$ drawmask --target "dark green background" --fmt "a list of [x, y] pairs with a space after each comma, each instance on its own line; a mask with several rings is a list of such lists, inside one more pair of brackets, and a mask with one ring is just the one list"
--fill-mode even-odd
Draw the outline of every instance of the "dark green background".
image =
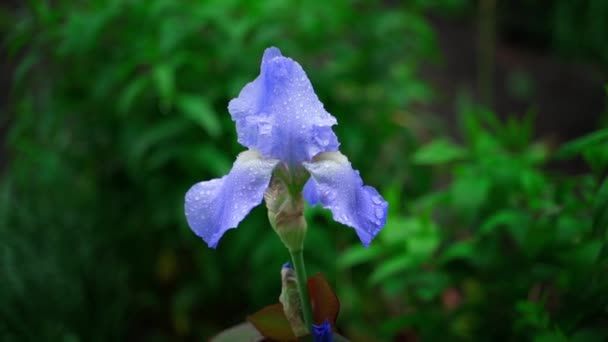
[[226, 104], [257, 74], [264, 47], [276, 46], [303, 66], [324, 105], [339, 121], [336, 131], [343, 150], [368, 184], [375, 186], [390, 203], [388, 224], [368, 249], [362, 248], [353, 231], [332, 221], [328, 211], [308, 208], [309, 231], [305, 255], [309, 273], [324, 272], [343, 303], [338, 328], [353, 341], [473, 340], [598, 341], [608, 338], [608, 252], [605, 247], [608, 224], [608, 184], [604, 179], [608, 162], [608, 136], [603, 85], [608, 67], [608, 2], [601, 0], [573, 1], [282, 1], [173, 1], [47, 1], [33, 0], [3, 5], [0, 24], [3, 30], [2, 83], [7, 97], [1, 104], [0, 253], [0, 340], [12, 341], [204, 340], [278, 298], [280, 287], [279, 269], [289, 256], [268, 224], [264, 207], [258, 207], [212, 251], [188, 229], [183, 212], [183, 195], [193, 183], [225, 175], [240, 150]]

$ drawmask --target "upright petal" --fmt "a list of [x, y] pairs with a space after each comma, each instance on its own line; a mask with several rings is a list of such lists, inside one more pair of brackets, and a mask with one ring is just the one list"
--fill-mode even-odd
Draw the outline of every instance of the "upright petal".
[[263, 159], [258, 152], [249, 150], [241, 153], [237, 158], [229, 174], [219, 179], [200, 182], [192, 186], [185, 196], [185, 210], [187, 221], [192, 230], [206, 242], [211, 248], [215, 248], [219, 240], [228, 229], [235, 228], [238, 224], [253, 208], [261, 203], [265, 191], [269, 184], [273, 170], [279, 161]]
[[373, 187], [364, 185], [358, 171], [354, 170], [346, 157], [339, 152], [325, 152], [316, 157], [314, 162], [304, 162], [304, 167], [311, 173], [311, 178], [305, 186], [303, 194], [307, 201], [313, 205], [320, 201], [324, 208], [331, 209], [334, 220], [354, 228], [362, 243], [367, 247], [372, 240], [379, 232], [386, 223], [388, 204]]
[[306, 74], [300, 65], [290, 58], [282, 56], [279, 49], [272, 47], [265, 50], [262, 62], [260, 75], [253, 81], [244, 87], [237, 98], [230, 101], [228, 108], [232, 118], [236, 123], [239, 143], [249, 148], [258, 150], [263, 156], [295, 164], [304, 161], [309, 161], [318, 153], [337, 150], [339, 145], [337, 138], [330, 127], [337, 123], [335, 118], [326, 111], [316, 95]]

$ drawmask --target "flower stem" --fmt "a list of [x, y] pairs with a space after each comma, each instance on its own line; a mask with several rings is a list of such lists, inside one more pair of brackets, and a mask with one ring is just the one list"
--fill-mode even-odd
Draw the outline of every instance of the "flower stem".
[[303, 249], [298, 251], [290, 251], [290, 253], [295, 271], [298, 285], [298, 290], [300, 298], [304, 319], [306, 325], [308, 330], [310, 330], [313, 324], [312, 315], [311, 304], [308, 291], [307, 284], [307, 278], [304, 261], [303, 254]]

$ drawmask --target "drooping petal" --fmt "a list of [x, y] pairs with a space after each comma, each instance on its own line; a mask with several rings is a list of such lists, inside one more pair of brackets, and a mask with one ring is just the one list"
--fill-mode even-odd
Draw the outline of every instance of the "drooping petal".
[[314, 162], [306, 162], [302, 164], [310, 172], [311, 178], [305, 186], [303, 194], [307, 201], [313, 205], [319, 202], [326, 208], [331, 210], [334, 220], [354, 228], [363, 244], [367, 246], [380, 231], [386, 222], [388, 208], [388, 204], [374, 188], [364, 185], [358, 171], [353, 169], [347, 158], [339, 152], [325, 152], [316, 157]]
[[305, 184], [302, 193], [303, 196], [306, 200], [311, 206], [314, 206], [319, 203], [320, 199], [319, 198], [317, 187], [315, 182], [311, 177]]
[[328, 320], [325, 320], [322, 324], [318, 325], [312, 325], [312, 334], [314, 342], [332, 342], [334, 341], [331, 326]]
[[265, 191], [269, 184], [273, 170], [277, 164], [278, 160], [263, 159], [258, 152], [250, 150], [241, 153], [237, 158], [229, 174], [219, 179], [200, 182], [192, 186], [185, 196], [185, 210], [187, 221], [192, 230], [208, 244], [210, 248], [215, 248], [219, 240], [228, 229], [235, 228], [238, 224], [253, 208], [261, 203]]
[[326, 111], [316, 95], [306, 74], [300, 65], [290, 58], [283, 57], [279, 49], [272, 47], [265, 50], [262, 62], [260, 75], [253, 81], [244, 87], [237, 98], [230, 101], [228, 108], [232, 118], [236, 123], [239, 143], [249, 148], [258, 150], [263, 156], [295, 164], [305, 161], [310, 161], [317, 154], [328, 151], [337, 151], [339, 143], [331, 127], [337, 123], [335, 118]]

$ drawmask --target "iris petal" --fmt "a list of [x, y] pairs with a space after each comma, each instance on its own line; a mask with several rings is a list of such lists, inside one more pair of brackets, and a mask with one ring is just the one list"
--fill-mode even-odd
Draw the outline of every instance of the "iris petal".
[[312, 325], [312, 334], [314, 342], [332, 342], [334, 341], [331, 326], [328, 320], [325, 320], [322, 324], [318, 325]]
[[307, 201], [313, 205], [319, 202], [326, 208], [331, 210], [334, 220], [354, 228], [364, 246], [368, 246], [372, 240], [380, 231], [386, 222], [388, 208], [388, 204], [374, 188], [364, 185], [358, 171], [353, 169], [347, 158], [339, 152], [325, 152], [316, 157], [314, 162], [306, 162], [302, 164], [310, 172], [311, 178], [305, 186], [303, 194]]
[[272, 47], [265, 50], [262, 62], [260, 75], [244, 87], [237, 98], [230, 101], [228, 108], [232, 118], [236, 123], [239, 143], [245, 146], [259, 151], [264, 157], [278, 159], [293, 165], [304, 161], [310, 161], [318, 153], [337, 150], [339, 145], [337, 138], [330, 127], [337, 123], [335, 118], [326, 111], [316, 95], [306, 74], [300, 65], [292, 59], [282, 56], [279, 49]]
[[241, 153], [237, 158], [229, 174], [219, 179], [200, 182], [192, 186], [185, 196], [185, 210], [187, 221], [192, 230], [208, 244], [210, 248], [215, 248], [219, 240], [226, 231], [237, 226], [240, 221], [256, 206], [261, 203], [265, 191], [269, 184], [273, 170], [277, 164], [277, 160], [262, 159], [258, 152], [249, 150]]

